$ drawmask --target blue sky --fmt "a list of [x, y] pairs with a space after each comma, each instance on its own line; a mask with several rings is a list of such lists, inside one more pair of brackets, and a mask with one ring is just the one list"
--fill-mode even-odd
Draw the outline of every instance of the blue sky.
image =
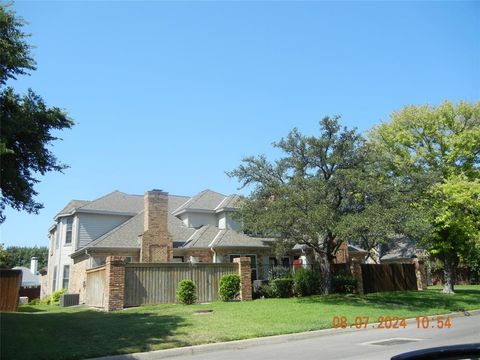
[[192, 195], [207, 188], [227, 194], [236, 192], [238, 184], [223, 173], [238, 166], [243, 156], [263, 153], [274, 156], [271, 143], [286, 135], [293, 126], [312, 136], [318, 131], [318, 121], [325, 115], [341, 114], [343, 124], [365, 130], [387, 118], [390, 113], [408, 104], [438, 104], [445, 99], [474, 101], [480, 99], [480, 2], [110, 2], [15, 2], [16, 13], [27, 21], [38, 69], [31, 75], [10, 83], [21, 93], [31, 86], [49, 105], [63, 107], [76, 122], [74, 129], [60, 133], [63, 139], [51, 148], [61, 161], [71, 166], [64, 174], [53, 173], [41, 178], [38, 200], [46, 206], [38, 216], [6, 210], [7, 220], [0, 228], [2, 244], [24, 246], [47, 245], [47, 231], [55, 214], [71, 199], [91, 200], [115, 190], [138, 194], [153, 188], [161, 188], [173, 194]]

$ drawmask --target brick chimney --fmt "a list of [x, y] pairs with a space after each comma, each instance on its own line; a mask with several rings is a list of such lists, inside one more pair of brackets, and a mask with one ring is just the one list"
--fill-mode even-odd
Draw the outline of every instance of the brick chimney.
[[140, 261], [148, 263], [161, 262], [171, 262], [173, 255], [173, 243], [170, 235], [168, 231], [168, 193], [155, 189], [144, 193], [144, 232], [141, 239]]

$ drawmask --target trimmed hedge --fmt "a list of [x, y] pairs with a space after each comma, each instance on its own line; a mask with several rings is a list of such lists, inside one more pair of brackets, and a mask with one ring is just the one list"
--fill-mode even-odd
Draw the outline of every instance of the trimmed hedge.
[[197, 298], [196, 293], [196, 287], [195, 283], [191, 280], [181, 280], [178, 287], [177, 294], [177, 299], [182, 303], [187, 305], [192, 304], [195, 302]]
[[222, 277], [220, 281], [219, 292], [220, 299], [223, 301], [230, 301], [236, 298], [240, 291], [240, 276], [236, 274], [227, 274]]

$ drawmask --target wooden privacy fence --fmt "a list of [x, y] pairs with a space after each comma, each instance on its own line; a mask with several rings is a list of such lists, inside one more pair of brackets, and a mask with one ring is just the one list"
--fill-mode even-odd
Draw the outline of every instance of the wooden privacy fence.
[[125, 265], [125, 283], [124, 306], [128, 307], [146, 304], [171, 303], [176, 302], [176, 292], [180, 281], [184, 279], [193, 280], [197, 287], [197, 302], [209, 302], [218, 299], [218, 290], [221, 277], [226, 274], [238, 273], [238, 264], [230, 263], [199, 263], [195, 264], [187, 263], [163, 263], [159, 264], [139, 263], [134, 263]]
[[364, 293], [412, 290], [417, 290], [417, 276], [414, 264], [400, 263], [393, 263], [391, 264], [361, 264], [361, 269], [363, 284], [363, 289]]
[[86, 302], [89, 306], [100, 307], [104, 307], [105, 292], [106, 280], [106, 266], [101, 266], [91, 269], [87, 270], [86, 275]]
[[0, 311], [16, 311], [18, 306], [19, 296], [19, 292], [21, 284], [22, 278], [22, 270], [8, 270], [0, 269]]

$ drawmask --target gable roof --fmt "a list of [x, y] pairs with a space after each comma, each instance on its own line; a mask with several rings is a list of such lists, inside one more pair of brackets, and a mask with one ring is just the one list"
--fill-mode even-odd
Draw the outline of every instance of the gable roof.
[[173, 212], [174, 215], [178, 215], [189, 210], [199, 210], [203, 211], [214, 212], [217, 207], [227, 198], [227, 196], [217, 192], [208, 189], [199, 193], [191, 198], [179, 207]]
[[54, 217], [56, 218], [60, 216], [67, 216], [72, 214], [76, 209], [89, 203], [89, 201], [81, 200], [72, 200]]

